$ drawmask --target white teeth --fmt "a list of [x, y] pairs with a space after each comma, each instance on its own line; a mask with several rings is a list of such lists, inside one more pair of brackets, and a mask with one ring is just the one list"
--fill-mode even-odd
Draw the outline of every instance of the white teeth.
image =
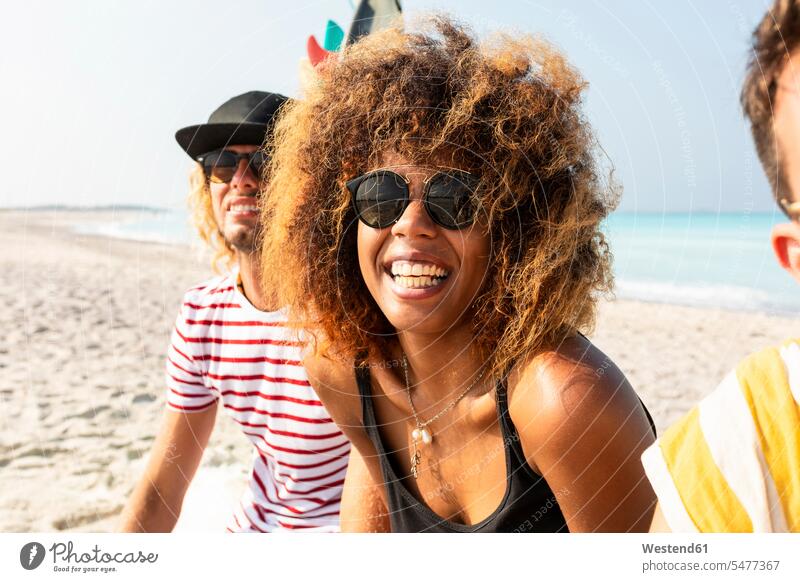
[[229, 209], [234, 212], [257, 212], [257, 206], [253, 205], [234, 205]]
[[430, 277], [409, 277], [397, 276], [394, 280], [400, 287], [409, 288], [427, 288], [439, 284], [439, 281], [435, 281]]
[[396, 261], [391, 264], [391, 272], [397, 285], [406, 288], [424, 288], [439, 285], [449, 273], [445, 270], [435, 265], [428, 263], [401, 261]]
[[445, 277], [449, 274], [445, 269], [429, 263], [401, 261], [396, 261], [391, 264], [391, 272], [394, 277], [412, 277], [417, 278], [426, 276], [434, 278], [441, 278]]

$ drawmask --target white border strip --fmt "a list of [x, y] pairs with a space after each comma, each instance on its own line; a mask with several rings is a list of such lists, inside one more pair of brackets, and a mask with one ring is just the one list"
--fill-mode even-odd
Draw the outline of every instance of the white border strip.
[[658, 497], [663, 515], [673, 532], [696, 533], [698, 529], [688, 514], [668, 470], [661, 451], [659, 439], [642, 454], [642, 462], [646, 473]]

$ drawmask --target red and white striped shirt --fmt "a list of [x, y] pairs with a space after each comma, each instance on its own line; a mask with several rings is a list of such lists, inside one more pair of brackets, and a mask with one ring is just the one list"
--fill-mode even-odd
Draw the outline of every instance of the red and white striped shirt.
[[263, 312], [253, 307], [236, 287], [237, 274], [213, 279], [186, 292], [166, 360], [167, 404], [174, 410], [190, 413], [206, 409], [219, 400], [255, 447], [253, 468], [249, 485], [231, 520], [229, 531], [264, 532], [291, 530], [338, 531], [341, 493], [348, 461], [349, 442], [332, 420], [309, 383], [301, 362], [303, 345], [286, 325], [286, 311]]

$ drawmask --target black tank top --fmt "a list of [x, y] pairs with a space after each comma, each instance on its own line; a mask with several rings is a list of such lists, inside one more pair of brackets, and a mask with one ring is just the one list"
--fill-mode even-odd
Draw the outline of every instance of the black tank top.
[[[520, 439], [509, 412], [505, 379], [496, 385], [496, 400], [505, 453], [507, 481], [505, 496], [496, 510], [485, 519], [473, 525], [465, 525], [445, 520], [416, 498], [404, 483], [410, 476], [400, 478], [384, 445], [378, 429], [373, 406], [369, 368], [365, 366], [354, 366], [362, 407], [362, 416], [365, 429], [378, 454], [388, 502], [392, 532], [480, 532], [484, 533], [501, 532], [543, 532], [547, 533], [568, 532], [566, 523], [553, 492], [544, 478], [533, 471], [527, 461], [521, 445]], [[655, 435], [654, 424], [646, 407], [642, 405]]]
[[485, 519], [473, 525], [466, 525], [450, 522], [442, 518], [413, 496], [404, 483], [411, 476], [400, 479], [383, 444], [376, 422], [372, 400], [370, 376], [368, 367], [357, 366], [355, 370], [362, 406], [362, 416], [366, 431], [378, 454], [386, 490], [392, 532], [503, 532], [524, 531], [547, 532], [567, 532], [567, 526], [553, 493], [544, 478], [534, 473], [525, 459], [517, 432], [510, 417], [504, 383], [498, 383], [496, 394], [497, 407], [505, 450], [507, 481], [505, 496], [497, 509]]

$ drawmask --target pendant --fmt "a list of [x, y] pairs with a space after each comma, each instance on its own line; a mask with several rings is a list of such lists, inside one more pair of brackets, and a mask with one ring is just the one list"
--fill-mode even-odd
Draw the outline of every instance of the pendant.
[[427, 445], [431, 444], [432, 440], [432, 436], [426, 427], [419, 427], [413, 429], [411, 433], [413, 450], [410, 460], [410, 467], [411, 475], [417, 480], [419, 476], [419, 468], [421, 464], [421, 454], [418, 449], [420, 442]]
[[418, 479], [419, 473], [418, 468], [421, 462], [421, 457], [419, 451], [415, 450], [411, 458], [411, 466], [410, 470], [412, 475], [414, 479]]
[[415, 442], [420, 442], [420, 441], [424, 444], [428, 445], [432, 444], [433, 436], [427, 428], [423, 427], [424, 428], [417, 428], [413, 429], [411, 434], [412, 438]]

